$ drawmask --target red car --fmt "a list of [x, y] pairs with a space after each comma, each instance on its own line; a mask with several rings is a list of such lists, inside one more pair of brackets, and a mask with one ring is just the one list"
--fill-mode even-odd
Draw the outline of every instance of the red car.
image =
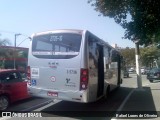
[[4, 110], [7, 109], [8, 106], [12, 103], [16, 101], [24, 99], [29, 97], [28, 91], [27, 88], [27, 80], [26, 82], [24, 78], [23, 78], [25, 74], [26, 73], [18, 70], [8, 69], [3, 69], [5, 70], [0, 70], [0, 110]]

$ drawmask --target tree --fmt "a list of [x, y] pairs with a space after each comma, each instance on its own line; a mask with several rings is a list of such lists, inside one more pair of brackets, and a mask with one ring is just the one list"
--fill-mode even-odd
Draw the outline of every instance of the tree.
[[0, 39], [0, 46], [4, 46], [9, 45], [11, 44], [9, 40], [7, 39]]
[[[159, 43], [160, 41], [160, 6], [160, 1], [158, 0], [88, 0], [89, 3], [92, 3], [90, 4], [96, 8], [94, 9], [102, 14], [100, 15], [106, 16], [112, 18], [114, 18], [115, 22], [121, 25], [125, 30], [124, 38], [127, 39], [134, 41], [138, 39], [140, 40], [139, 43], [140, 45], [144, 45], [146, 46], [155, 43]], [[131, 16], [131, 20], [127, 19]]]
[[155, 46], [149, 46], [151, 47], [142, 48], [140, 49], [141, 53], [141, 58], [142, 66], [153, 67], [153, 63], [156, 59], [157, 61], [160, 56], [160, 50]]
[[135, 49], [133, 48], [126, 48], [124, 49], [120, 49], [120, 51], [123, 57], [124, 57], [125, 63], [127, 67], [134, 66], [135, 64]]

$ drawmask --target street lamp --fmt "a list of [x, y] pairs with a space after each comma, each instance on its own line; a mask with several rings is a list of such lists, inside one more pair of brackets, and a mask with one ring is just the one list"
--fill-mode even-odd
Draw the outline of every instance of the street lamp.
[[17, 34], [15, 34], [15, 40], [14, 44], [15, 42], [14, 49], [14, 69], [16, 69], [16, 59], [15, 61], [16, 57], [15, 55], [16, 51], [16, 40], [17, 36], [18, 36], [22, 35], [19, 33]]
[[30, 39], [31, 40], [33, 38], [30, 37], [28, 37], [26, 38], [20, 42], [17, 46], [17, 47], [21, 45], [25, 40]]

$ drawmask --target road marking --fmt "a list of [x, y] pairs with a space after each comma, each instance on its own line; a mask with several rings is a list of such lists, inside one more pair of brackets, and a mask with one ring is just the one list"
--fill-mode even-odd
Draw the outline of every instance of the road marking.
[[23, 112], [27, 111], [31, 111], [35, 109], [43, 106], [52, 102], [53, 102], [53, 100], [50, 100], [46, 101], [42, 103], [35, 105], [32, 107], [22, 110]]
[[[22, 112], [28, 111], [26, 112], [31, 111], [39, 111], [44, 109], [50, 106], [52, 106], [52, 105], [57, 103], [61, 101], [58, 101], [54, 100], [57, 102], [55, 102], [52, 100], [48, 100], [48, 101], [41, 103], [29, 108], [22, 110]], [[12, 119], [12, 117], [4, 117], [0, 118], [0, 120], [5, 120]], [[36, 108], [37, 108], [37, 109], [36, 110]]]
[[120, 106], [117, 111], [121, 111], [125, 104], [128, 100], [129, 98], [135, 90], [134, 88], [128, 95], [125, 99]]
[[56, 104], [62, 100], [53, 100], [55, 101], [51, 102], [48, 104], [37, 109], [33, 110], [34, 111], [42, 111], [42, 110], [47, 108], [55, 104]]
[[[130, 97], [135, 90], [135, 87], [128, 95], [124, 100], [118, 109], [114, 116], [119, 112], [120, 112]], [[114, 119], [110, 119], [113, 120], [118, 120], [116, 118], [112, 118]]]
[[42, 110], [47, 108], [55, 104], [55, 103], [52, 102], [44, 106], [34, 110], [32, 111], [42, 111]]

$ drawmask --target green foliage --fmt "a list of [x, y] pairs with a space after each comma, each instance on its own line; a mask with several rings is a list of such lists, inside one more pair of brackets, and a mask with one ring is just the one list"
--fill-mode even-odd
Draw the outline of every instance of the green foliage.
[[[119, 24], [126, 30], [125, 33], [124, 37], [125, 39], [129, 39], [133, 41], [140, 39], [140, 45], [144, 45], [146, 46], [151, 44], [160, 42], [160, 1], [158, 0], [88, 0], [89, 4], [90, 2], [92, 6], [96, 8], [94, 9], [102, 14], [100, 15], [106, 16], [112, 18], [114, 18], [115, 22]], [[130, 22], [128, 18], [129, 15], [131, 18]]]
[[[153, 45], [149, 47], [140, 48], [140, 52], [141, 66], [151, 67], [153, 66], [149, 66], [154, 64], [152, 63], [156, 60], [160, 61], [160, 49], [158, 49], [156, 45]], [[122, 55], [123, 56], [126, 63], [126, 66], [131, 66], [135, 65], [135, 49], [133, 48], [124, 48], [126, 49], [121, 49], [120, 51]]]
[[145, 66], [150, 67], [150, 64], [152, 64], [154, 60], [158, 60], [158, 59], [160, 56], [160, 50], [155, 46], [149, 46], [151, 47], [141, 48], [140, 50], [141, 54], [141, 58], [142, 66]]
[[121, 49], [120, 51], [122, 55], [124, 58], [126, 66], [134, 66], [135, 64], [135, 49], [133, 48], [124, 48], [126, 49]]
[[0, 46], [6, 46], [11, 44], [9, 40], [7, 39], [0, 39]]

